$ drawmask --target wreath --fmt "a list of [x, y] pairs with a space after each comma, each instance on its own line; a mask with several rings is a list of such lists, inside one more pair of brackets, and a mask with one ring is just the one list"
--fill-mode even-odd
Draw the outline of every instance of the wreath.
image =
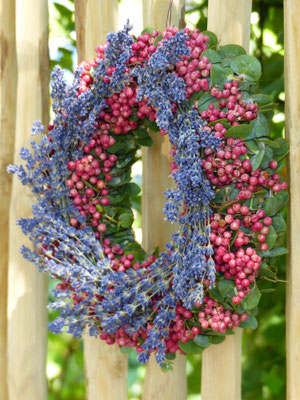
[[[56, 66], [52, 72], [51, 93], [54, 120], [46, 131], [39, 120], [33, 124], [32, 134], [43, 134], [39, 142], [31, 142], [32, 151], [22, 147], [20, 154], [26, 165], [8, 166], [8, 171], [16, 173], [23, 184], [30, 187], [35, 197], [32, 217], [19, 219], [18, 224], [33, 243], [33, 249], [22, 246], [22, 255], [58, 281], [54, 294], [55, 300], [49, 307], [59, 310], [59, 316], [48, 325], [51, 332], [60, 333], [64, 328], [75, 337], [80, 337], [85, 330], [108, 343], [137, 349], [139, 363], [146, 363], [152, 351], [161, 367], [169, 364], [177, 352], [188, 354], [200, 353], [211, 344], [219, 343], [238, 326], [256, 328], [256, 317], [263, 279], [277, 280], [271, 258], [288, 252], [282, 245], [286, 222], [280, 212], [288, 202], [287, 185], [279, 173], [289, 145], [283, 137], [272, 141], [267, 117], [272, 105], [272, 98], [256, 92], [261, 70], [260, 62], [247, 54], [242, 47], [235, 45], [218, 46], [217, 36], [210, 32], [169, 27], [162, 33], [150, 28], [145, 30], [137, 37], [130, 35], [128, 24], [123, 30], [107, 35], [107, 43], [96, 48], [97, 55], [93, 62], [82, 62], [74, 74], [74, 81], [69, 85], [64, 79], [63, 72]], [[148, 253], [135, 241], [132, 225], [134, 218], [132, 208], [141, 189], [131, 180], [131, 168], [138, 158], [140, 147], [153, 145], [148, 130], [168, 136], [171, 146], [171, 173], [175, 187], [166, 191], [165, 216], [170, 223], [178, 221], [179, 227], [160, 254], [157, 249]]]

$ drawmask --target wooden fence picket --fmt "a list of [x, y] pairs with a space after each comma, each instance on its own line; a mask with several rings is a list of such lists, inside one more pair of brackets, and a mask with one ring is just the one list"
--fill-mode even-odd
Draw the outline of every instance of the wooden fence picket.
[[[86, 335], [84, 339], [84, 348], [85, 370], [87, 393], [87, 399], [92, 400], [123, 400], [127, 399], [127, 357], [121, 353], [119, 347], [116, 345], [109, 346], [103, 341], [98, 338], [94, 338]], [[107, 0], [103, 1], [95, 0], [75, 0], [75, 21], [76, 27], [77, 49], [79, 62], [83, 60], [92, 61], [96, 54], [95, 49], [96, 46], [105, 42], [107, 33], [117, 30], [118, 0]]]
[[7, 305], [8, 283], [8, 246], [9, 236], [8, 232], [9, 224], [9, 206], [11, 194], [12, 178], [6, 171], [7, 165], [13, 163], [14, 150], [16, 106], [17, 74], [15, 32], [15, 1], [0, 0], [0, 52], [1, 56], [0, 69], [0, 172], [0, 230], [1, 234], [0, 247], [0, 340], [0, 400], [7, 400], [8, 396], [7, 385]]
[[241, 45], [249, 52], [250, 32], [250, 28], [252, 4], [252, 0], [208, 0], [208, 24], [207, 29], [215, 33], [220, 41], [220, 45], [233, 44]]
[[117, 31], [118, 25], [118, 0], [103, 0], [99, 1], [95, 0], [75, 0], [75, 15], [76, 37], [76, 44], [79, 62], [83, 60], [91, 60], [96, 56], [95, 47], [105, 42], [107, 34], [112, 31]]
[[[236, 328], [234, 336], [227, 337], [224, 343], [212, 346], [203, 352], [202, 361], [202, 371], [201, 392], [202, 400], [241, 400], [241, 341], [242, 329]], [[209, 0], [208, 7], [208, 30], [214, 32], [220, 40], [220, 45], [231, 44], [238, 44], [243, 46], [247, 51], [249, 50], [250, 30], [250, 21], [252, 5], [252, 0], [241, 0], [237, 1], [233, 0]]]
[[290, 144], [290, 151], [288, 161], [288, 171], [290, 198], [288, 218], [288, 235], [289, 249], [287, 269], [286, 312], [286, 350], [287, 372], [287, 400], [300, 399], [300, 382], [299, 378], [300, 362], [300, 338], [299, 334], [300, 330], [300, 277], [299, 260], [300, 256], [299, 237], [300, 211], [300, 184], [299, 180], [300, 162], [300, 142], [299, 137], [300, 115], [300, 77], [299, 73], [300, 57], [300, 30], [298, 21], [300, 13], [300, 3], [296, 0], [284, 0], [284, 19], [285, 65], [286, 115], [286, 136]]
[[[163, 192], [169, 187], [173, 187], [173, 180], [169, 177], [170, 163], [170, 146], [167, 136], [163, 137], [158, 133], [152, 134], [154, 144], [151, 148], [142, 150], [143, 166], [143, 186], [142, 209], [143, 233], [143, 244], [146, 250], [154, 249], [157, 245], [162, 249], [176, 228], [165, 221], [164, 220], [163, 210], [165, 199]], [[181, 355], [177, 355], [174, 365], [174, 371], [166, 373], [162, 372], [152, 356], [147, 367], [145, 381], [143, 391], [143, 400], [157, 399], [172, 400], [182, 400], [186, 398], [187, 389], [186, 382], [186, 357]], [[143, 21], [144, 27], [152, 27], [159, 30], [165, 30], [168, 11], [170, 0], [143, 0]], [[184, 0], [175, 0], [172, 5], [172, 22], [170, 23], [182, 28], [184, 25]]]
[[[9, 400], [45, 400], [47, 396], [47, 384], [45, 370], [47, 347], [47, 281], [46, 276], [39, 273], [36, 267], [24, 260], [19, 251], [22, 244], [28, 242], [16, 224], [16, 219], [31, 215], [32, 196], [28, 188], [24, 188], [18, 179], [13, 177], [12, 196], [10, 208], [9, 259], [8, 326], [8, 380]], [[16, 0], [16, 34], [18, 73], [17, 102], [17, 115], [15, 141], [15, 162], [20, 164], [19, 149], [29, 145], [32, 122], [38, 119], [42, 120], [43, 124], [47, 126], [49, 111], [49, 67], [48, 44], [48, 0]]]

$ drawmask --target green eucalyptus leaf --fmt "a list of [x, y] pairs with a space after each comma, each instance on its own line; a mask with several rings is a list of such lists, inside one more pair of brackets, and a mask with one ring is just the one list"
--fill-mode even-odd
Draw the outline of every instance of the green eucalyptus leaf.
[[174, 360], [176, 357], [176, 353], [169, 353], [167, 354], [166, 355], [166, 359], [170, 361]]
[[131, 173], [130, 169], [121, 174], [113, 177], [114, 178], [110, 181], [109, 181], [108, 185], [111, 186], [115, 187], [124, 185], [125, 184], [130, 183], [131, 179]]
[[286, 206], [289, 200], [289, 194], [286, 192], [279, 192], [274, 196], [266, 198], [263, 208], [266, 214], [266, 216], [274, 216], [281, 210]]
[[253, 129], [251, 125], [247, 124], [243, 124], [235, 126], [234, 126], [227, 130], [226, 135], [225, 133], [225, 138], [231, 137], [233, 138], [244, 139], [248, 138], [251, 134]]
[[144, 259], [145, 255], [140, 251], [142, 250], [131, 250], [129, 251], [125, 251], [124, 253], [125, 255], [132, 254], [134, 257], [134, 262], [140, 262], [144, 261]]
[[246, 321], [242, 321], [239, 326], [242, 328], [245, 328], [256, 329], [258, 325], [258, 323], [255, 317], [253, 316], [249, 316], [248, 314], [248, 319]]
[[137, 212], [141, 214], [142, 210], [141, 209], [141, 197], [140, 195], [138, 196], [134, 196], [130, 197], [130, 201], [131, 207], [137, 211]]
[[267, 104], [272, 103], [273, 99], [273, 97], [269, 95], [263, 94], [252, 94], [250, 98], [251, 100], [258, 104]]
[[124, 168], [129, 166], [133, 164], [134, 163], [136, 159], [135, 158], [135, 152], [134, 152], [129, 155], [125, 155], [124, 157], [118, 157], [116, 164], [116, 168], [120, 169], [124, 169]]
[[241, 303], [244, 309], [246, 310], [250, 310], [255, 308], [258, 304], [260, 300], [261, 294], [257, 286], [255, 286], [246, 296], [242, 301]]
[[270, 269], [267, 263], [262, 263], [260, 266], [259, 270], [259, 274], [260, 276], [272, 279], [275, 279], [276, 277], [276, 273]]
[[147, 130], [147, 129], [140, 127], [136, 129], [135, 129], [133, 133], [138, 137], [140, 138], [144, 138], [149, 136], [149, 134]]
[[151, 27], [148, 27], [144, 29], [141, 33], [141, 35], [145, 33], [149, 33], [150, 35], [154, 30], [155, 32], [155, 28]]
[[263, 256], [266, 257], [275, 257], [283, 255], [288, 253], [289, 251], [288, 249], [283, 247], [279, 247], [266, 252], [263, 252]]
[[258, 151], [251, 159], [252, 170], [254, 171], [258, 169], [262, 161], [265, 154], [265, 150], [264, 148]]
[[193, 340], [197, 345], [202, 347], [205, 348], [209, 347], [211, 343], [210, 342], [209, 337], [204, 335], [196, 335], [194, 339]]
[[133, 242], [129, 244], [128, 244], [124, 250], [125, 252], [136, 251], [140, 251], [144, 252], [141, 246], [138, 242]]
[[276, 232], [277, 231], [286, 231], [286, 222], [282, 215], [281, 214], [277, 214], [276, 216], [272, 218], [272, 224]]
[[267, 139], [257, 139], [258, 144], [259, 143], [263, 143], [267, 145], [273, 149], [279, 149], [280, 147], [279, 143], [278, 143], [275, 141], [274, 141]]
[[224, 188], [216, 190], [215, 196], [213, 200], [211, 201], [214, 203], [221, 203], [226, 200], [227, 195], [227, 191], [225, 187]]
[[220, 55], [217, 51], [210, 49], [206, 49], [201, 55], [201, 57], [205, 56], [208, 57], [210, 63], [220, 63], [222, 59]]
[[151, 255], [155, 255], [157, 257], [159, 254], [159, 247], [157, 246], [156, 248], [146, 253], [146, 257], [149, 257]]
[[255, 152], [259, 151], [259, 146], [258, 148], [257, 140], [247, 140], [249, 141], [245, 142], [246, 147], [252, 152], [257, 153]]
[[146, 137], [136, 138], [135, 141], [138, 145], [142, 146], [146, 146], [148, 147], [152, 146], [154, 142], [153, 143], [153, 139], [149, 136]]
[[229, 129], [231, 126], [230, 122], [226, 119], [219, 119], [215, 121], [213, 121], [208, 123], [209, 126], [214, 126], [218, 123], [221, 123], [225, 128]]
[[201, 354], [204, 349], [204, 348], [197, 345], [194, 341], [190, 340], [186, 343], [183, 343], [180, 339], [179, 341], [179, 347], [187, 354], [193, 355], [194, 354]]
[[125, 228], [130, 227], [133, 221], [133, 215], [130, 213], [124, 213], [119, 216], [118, 220], [121, 226]]
[[106, 196], [109, 198], [111, 206], [112, 205], [117, 205], [122, 203], [127, 197], [127, 193], [123, 193], [119, 195], [110, 196]]
[[216, 287], [209, 289], [208, 292], [211, 298], [216, 301], [222, 301], [220, 302], [224, 301], [224, 299], [222, 295], [220, 293], [217, 287]]
[[223, 336], [213, 336], [209, 338], [211, 344], [218, 344], [222, 343], [225, 339], [225, 335]]
[[263, 143], [259, 144], [265, 146], [264, 149], [265, 149], [265, 153], [263, 159], [261, 163], [260, 168], [265, 169], [269, 167], [269, 164], [270, 162], [273, 158], [273, 149], [267, 144], [261, 144]]
[[266, 237], [266, 243], [268, 244], [268, 248], [269, 250], [273, 248], [277, 239], [277, 235], [275, 230], [271, 224], [269, 227], [269, 232], [267, 236]]
[[235, 285], [234, 281], [226, 279], [225, 279], [218, 281], [218, 289], [220, 293], [223, 297], [235, 287]]
[[268, 137], [270, 134], [270, 130], [269, 123], [266, 117], [262, 113], [258, 113], [257, 116], [258, 117], [250, 122], [250, 123], [253, 127], [253, 132], [256, 138], [264, 137]]
[[109, 151], [110, 153], [114, 153], [123, 152], [127, 147], [125, 143], [115, 143], [114, 145], [109, 147]]
[[219, 65], [215, 64], [214, 64], [211, 69], [210, 73], [211, 81], [212, 85], [215, 86], [223, 87], [223, 85], [231, 80], [232, 74], [232, 70], [229, 68], [225, 68]]
[[202, 31], [204, 32], [200, 32], [204, 35], [208, 36], [209, 38], [209, 40], [207, 44], [209, 48], [210, 48], [217, 45], [218, 43], [218, 39], [216, 35], [212, 32], [208, 31]]
[[163, 41], [163, 36], [162, 35], [158, 35], [160, 36], [157, 36], [153, 44], [156, 48], [158, 44], [158, 41], [159, 43], [162, 39]]
[[135, 183], [134, 182], [130, 182], [132, 183], [127, 184], [125, 188], [126, 192], [130, 195], [128, 196], [137, 196], [141, 191], [141, 187]]
[[255, 58], [251, 56], [247, 55], [240, 55], [232, 61], [230, 65], [232, 70], [238, 75], [243, 77], [247, 80], [252, 81], [256, 81], [260, 78], [261, 72], [261, 65], [259, 61]]
[[218, 49], [218, 52], [223, 59], [228, 57], [233, 58], [235, 58], [241, 55], [247, 54], [246, 53], [245, 49], [242, 46], [231, 44], [228, 45], [222, 46]]
[[129, 120], [134, 121], [138, 121], [141, 119], [137, 116], [136, 112], [134, 112], [129, 116]]
[[279, 144], [280, 147], [278, 149], [274, 149], [273, 153], [274, 157], [276, 160], [280, 159], [284, 157], [288, 154], [289, 150], [289, 144], [287, 140], [283, 138], [279, 138], [275, 140], [275, 143]]
[[206, 92], [199, 98], [198, 105], [198, 112], [200, 113], [203, 111], [207, 110], [210, 103], [214, 105], [214, 106], [218, 106], [219, 102], [219, 100], [214, 97], [209, 93], [211, 92]]
[[165, 373], [170, 372], [168, 371], [173, 371], [173, 367], [171, 363], [169, 362], [163, 362], [161, 366], [161, 371]]
[[160, 130], [156, 123], [154, 121], [150, 121], [148, 118], [144, 120], [145, 122], [145, 123], [149, 129], [153, 132], [158, 132]]
[[189, 102], [192, 106], [193, 105], [195, 101], [199, 100], [203, 95], [204, 94], [201, 90], [198, 92], [193, 93], [193, 95], [189, 98]]
[[134, 241], [133, 234], [131, 230], [132, 229], [126, 229], [122, 230], [118, 232], [116, 232], [114, 236], [117, 238], [121, 238], [122, 240], [129, 239], [131, 242]]

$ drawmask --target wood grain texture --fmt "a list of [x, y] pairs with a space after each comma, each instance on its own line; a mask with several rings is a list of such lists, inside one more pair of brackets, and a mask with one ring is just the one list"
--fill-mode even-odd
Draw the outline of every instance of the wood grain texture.
[[[210, 347], [203, 352], [202, 361], [202, 375], [201, 392], [202, 400], [241, 400], [241, 332], [238, 328], [235, 335], [227, 337], [224, 343]], [[221, 45], [232, 44], [240, 44], [249, 52], [250, 27], [250, 21], [252, 4], [252, 0], [209, 0], [208, 7], [208, 30], [216, 33]]]
[[[142, 0], [143, 12], [143, 21], [144, 27], [152, 27], [163, 32], [166, 28], [167, 24], [167, 18], [170, 0]], [[181, 28], [185, 26], [185, 0], [173, 0], [171, 17], [171, 24]]]
[[238, 327], [235, 331], [235, 335], [229, 335], [223, 343], [216, 345], [212, 345], [208, 348], [204, 350], [202, 357], [202, 371], [201, 400], [241, 400], [241, 349], [242, 329]]
[[92, 59], [96, 56], [95, 49], [96, 46], [105, 42], [106, 40], [106, 35], [111, 31], [116, 31], [117, 27], [118, 9], [118, 0], [75, 0], [75, 20], [77, 44], [78, 59], [83, 60]]
[[151, 357], [147, 366], [145, 380], [143, 390], [143, 400], [152, 400], [156, 399], [171, 400], [183, 400], [187, 398], [186, 371], [186, 356], [177, 353], [173, 366], [173, 372], [162, 372], [154, 357]]
[[14, 151], [15, 126], [16, 106], [17, 74], [16, 48], [15, 37], [15, 1], [0, 0], [0, 230], [1, 234], [0, 247], [0, 341], [0, 400], [8, 400], [7, 379], [7, 307], [8, 283], [8, 261], [9, 219], [9, 206], [11, 194], [12, 178], [6, 171], [7, 165], [13, 163]]
[[[45, 400], [47, 396], [47, 386], [45, 370], [47, 343], [47, 281], [46, 276], [39, 273], [36, 267], [24, 260], [19, 251], [22, 244], [29, 244], [16, 223], [16, 219], [30, 216], [33, 199], [28, 189], [23, 187], [18, 179], [14, 176], [10, 212], [9, 269], [8, 320], [8, 378], [9, 400]], [[16, 0], [16, 29], [18, 73], [17, 104], [17, 114], [14, 161], [20, 163], [19, 151], [20, 147], [29, 145], [32, 122], [38, 119], [42, 120], [44, 124], [48, 124], [49, 103], [48, 10], [47, 0]]]
[[[87, 387], [87, 400], [123, 400], [127, 399], [127, 357], [119, 351], [118, 346], [109, 346], [103, 341], [86, 335], [84, 339], [84, 350], [85, 372]], [[77, 42], [77, 49], [79, 62], [83, 60], [93, 60], [96, 54], [95, 51], [96, 46], [105, 42], [107, 33], [117, 30], [118, 0], [75, 0], [75, 19]]]
[[[143, 186], [142, 209], [143, 231], [143, 245], [146, 250], [154, 249], [157, 245], [162, 250], [172, 234], [176, 231], [176, 226], [165, 221], [163, 211], [165, 200], [163, 193], [167, 188], [175, 186], [171, 177], [169, 179], [170, 167], [170, 144], [167, 136], [163, 137], [158, 133], [150, 133], [154, 141], [154, 146], [142, 150], [143, 166]], [[187, 388], [186, 385], [186, 356], [177, 356], [174, 362], [174, 371], [165, 373], [161, 371], [153, 357], [150, 358], [147, 368], [143, 392], [143, 400], [161, 399], [168, 400], [181, 400], [186, 399]], [[165, 30], [166, 26], [166, 21], [170, 0], [143, 0], [143, 21], [144, 27], [152, 27], [159, 30]], [[184, 0], [174, 0], [172, 10], [172, 24], [180, 27], [184, 27]]]
[[87, 335], [85, 336], [84, 343], [84, 349], [85, 367], [87, 390], [87, 399], [92, 400], [127, 400], [127, 357], [120, 352], [119, 346], [115, 345], [108, 345], [98, 338], [96, 339]]
[[300, 382], [299, 378], [300, 364], [300, 338], [299, 334], [300, 330], [300, 276], [299, 261], [300, 257], [299, 236], [300, 212], [300, 183], [299, 179], [300, 169], [300, 135], [299, 131], [300, 121], [300, 77], [299, 73], [300, 57], [300, 29], [299, 25], [300, 7], [299, 1], [295, 0], [285, 0], [284, 5], [284, 10], [285, 18], [284, 22], [285, 36], [285, 79], [286, 101], [285, 107], [286, 117], [286, 136], [290, 143], [290, 152], [288, 160], [288, 171], [290, 198], [288, 217], [288, 244], [289, 250], [287, 268], [286, 311], [286, 336], [287, 386], [287, 400], [300, 399]]
[[220, 45], [233, 44], [237, 44], [242, 46], [249, 51], [250, 31], [250, 21], [252, 5], [252, 0], [209, 0], [208, 5], [208, 22], [207, 29], [215, 33], [219, 40]]

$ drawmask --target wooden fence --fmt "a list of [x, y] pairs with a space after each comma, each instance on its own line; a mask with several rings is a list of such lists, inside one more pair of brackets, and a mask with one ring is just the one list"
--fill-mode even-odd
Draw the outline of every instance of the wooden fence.
[[[18, 161], [18, 149], [29, 142], [29, 133], [32, 121], [40, 118], [47, 125], [49, 109], [48, 89], [49, 75], [48, 36], [48, 0], [0, 0], [0, 127], [1, 131], [0, 152], [0, 253], [0, 400], [47, 400], [47, 389], [45, 371], [46, 349], [46, 303], [47, 295], [46, 278], [19, 256], [19, 249], [24, 239], [15, 223], [16, 218], [30, 214], [32, 197], [15, 179], [11, 180], [6, 171], [7, 164]], [[290, 248], [287, 291], [287, 400], [300, 400], [300, 381], [298, 377], [300, 369], [300, 270], [296, 262], [300, 257], [299, 237], [300, 211], [300, 186], [298, 182], [300, 167], [299, 137], [300, 113], [300, 30], [298, 20], [300, 13], [300, 3], [296, 0], [285, 0], [286, 87], [287, 119], [287, 135], [291, 144], [289, 180], [290, 184], [291, 206], [289, 228]], [[162, 212], [164, 198], [162, 193], [169, 184], [169, 145], [167, 139], [154, 134], [154, 147], [143, 151], [143, 240], [145, 248], [152, 248], [157, 241], [162, 248], [172, 232], [169, 224], [164, 222]], [[87, 400], [122, 400], [127, 398], [127, 359], [117, 348], [86, 336], [84, 340], [87, 389]], [[212, 346], [203, 353], [202, 370], [202, 400], [241, 400], [241, 333], [238, 328], [236, 335], [229, 337], [220, 345]], [[93, 58], [96, 45], [105, 41], [106, 33], [117, 28], [118, 0], [75, 0], [75, 13], [78, 55], [80, 60]], [[251, 0], [209, 0], [208, 17], [208, 30], [214, 31], [221, 40], [221, 44], [236, 43], [249, 48]], [[185, 367], [186, 361], [184, 355], [176, 358], [173, 372], [162, 373], [152, 358], [147, 367], [143, 396], [143, 400], [183, 400], [187, 396]], [[143, 0], [143, 24], [164, 30], [169, 0]], [[173, 0], [172, 24], [182, 27], [184, 22], [184, 0]]]

